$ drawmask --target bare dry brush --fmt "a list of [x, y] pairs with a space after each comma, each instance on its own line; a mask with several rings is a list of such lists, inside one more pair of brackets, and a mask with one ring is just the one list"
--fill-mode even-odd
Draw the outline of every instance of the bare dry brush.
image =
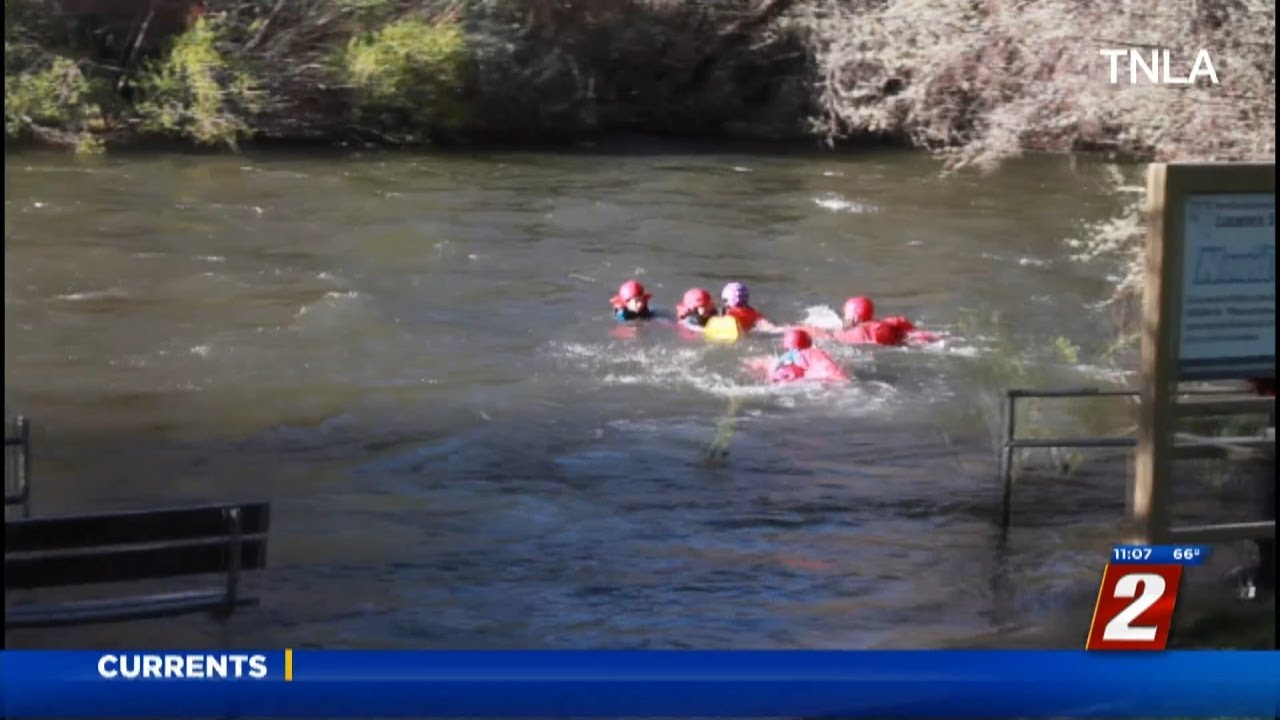
[[[991, 163], [1026, 150], [1066, 151], [1090, 148], [1109, 148], [1165, 159], [1235, 159], [1274, 156], [1275, 5], [1258, 0], [1171, 3], [1082, 0], [931, 2], [927, 0], [828, 0], [810, 7], [808, 18], [815, 60], [820, 111], [816, 129], [832, 140], [857, 132], [905, 132], [917, 145], [952, 150], [956, 163]], [[1199, 48], [1209, 49], [1219, 78], [1219, 85], [1128, 85], [1126, 66], [1122, 84], [1109, 83], [1109, 63], [1098, 51], [1103, 48], [1170, 49], [1174, 74], [1185, 77]]]
[[[815, 130], [832, 142], [857, 134], [904, 134], [917, 146], [930, 148], [948, 157], [950, 167], [989, 167], [1026, 151], [1116, 150], [1130, 156], [1158, 160], [1274, 160], [1275, 150], [1275, 61], [1276, 5], [1263, 0], [1192, 0], [1184, 3], [1149, 0], [970, 0], [942, 3], [925, 0], [818, 0], [805, 13], [817, 78]], [[1081, 259], [1112, 258], [1123, 268], [1114, 300], [1121, 325], [1131, 316], [1140, 276], [1143, 242], [1140, 192], [1133, 192], [1134, 178], [1117, 171], [1111, 180], [1125, 207], [1118, 217], [1088, 228], [1074, 244]], [[1209, 51], [1220, 84], [1172, 85], [1130, 84], [1128, 63], [1121, 63], [1119, 84], [1110, 83], [1110, 61], [1098, 52], [1105, 48], [1170, 50], [1172, 75], [1186, 78], [1199, 49]]]

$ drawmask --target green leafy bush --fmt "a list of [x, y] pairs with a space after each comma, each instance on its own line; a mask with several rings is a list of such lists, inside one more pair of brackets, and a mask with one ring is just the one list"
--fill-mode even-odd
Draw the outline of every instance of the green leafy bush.
[[351, 39], [340, 56], [339, 65], [343, 78], [356, 92], [358, 110], [368, 114], [396, 114], [401, 124], [413, 127], [453, 126], [462, 121], [461, 95], [468, 56], [464, 35], [455, 24], [444, 22], [434, 24], [415, 18], [406, 18], [394, 22], [376, 31]]
[[78, 63], [67, 57], [52, 56], [22, 72], [5, 76], [5, 133], [7, 139], [19, 139], [33, 136], [77, 146], [87, 150], [95, 146], [83, 136], [102, 125], [103, 117], [99, 101], [107, 90], [100, 81], [91, 80], [82, 71]]
[[235, 147], [238, 141], [252, 135], [252, 128], [247, 119], [258, 107], [258, 93], [256, 80], [246, 69], [226, 59], [219, 48], [220, 34], [217, 21], [201, 20], [189, 31], [177, 37], [165, 57], [146, 64], [136, 83], [140, 98], [135, 107], [144, 131], [187, 137], [200, 144]]

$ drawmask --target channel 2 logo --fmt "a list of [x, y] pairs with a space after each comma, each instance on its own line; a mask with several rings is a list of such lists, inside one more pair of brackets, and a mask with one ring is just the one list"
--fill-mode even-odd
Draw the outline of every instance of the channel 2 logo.
[[1086, 650], [1159, 651], [1166, 649], [1183, 568], [1178, 564], [1108, 564], [1105, 569], [1086, 645]]

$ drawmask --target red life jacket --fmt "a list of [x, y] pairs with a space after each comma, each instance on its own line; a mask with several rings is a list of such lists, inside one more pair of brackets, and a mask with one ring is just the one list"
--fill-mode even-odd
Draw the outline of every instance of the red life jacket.
[[[882, 342], [881, 345], [904, 345], [909, 342], [933, 342], [939, 340], [937, 335], [915, 327], [914, 323], [900, 315], [893, 315], [888, 318], [880, 319], [879, 323], [890, 326], [896, 334], [897, 341], [890, 343]], [[885, 337], [890, 337], [887, 332]]]
[[890, 346], [904, 345], [911, 337], [927, 341], [933, 339], [932, 335], [917, 330], [915, 325], [903, 316], [891, 316], [878, 320], [872, 320], [860, 323], [835, 334], [836, 339], [847, 344], [874, 344]]
[[842, 342], [852, 344], [900, 345], [905, 342], [907, 332], [897, 325], [885, 323], [881, 321], [867, 321], [846, 329], [836, 334], [836, 338]]
[[917, 329], [913, 323], [903, 316], [889, 316], [878, 321], [882, 324], [899, 328], [905, 333], [913, 332]]
[[788, 382], [802, 379], [832, 381], [848, 381], [848, 377], [841, 367], [824, 351], [813, 347], [800, 350], [792, 351], [791, 355], [795, 359], [794, 363], [779, 366], [770, 373], [770, 380], [775, 383]]
[[726, 310], [725, 315], [733, 317], [737, 319], [743, 332], [747, 332], [753, 329], [757, 322], [762, 319], [762, 315], [756, 310], [750, 307], [736, 306]]
[[796, 365], [784, 365], [776, 368], [770, 373], [769, 378], [772, 383], [785, 383], [799, 380], [804, 378], [805, 374], [805, 369]]

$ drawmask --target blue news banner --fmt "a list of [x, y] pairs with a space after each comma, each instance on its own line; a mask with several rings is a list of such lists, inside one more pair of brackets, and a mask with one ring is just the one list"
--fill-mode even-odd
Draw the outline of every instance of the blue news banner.
[[1280, 652], [1239, 652], [1090, 653], [1069, 651], [693, 652], [407, 652], [325, 651], [113, 653], [5, 650], [0, 656], [3, 717], [598, 717], [1125, 717], [1275, 717], [1280, 714]]

